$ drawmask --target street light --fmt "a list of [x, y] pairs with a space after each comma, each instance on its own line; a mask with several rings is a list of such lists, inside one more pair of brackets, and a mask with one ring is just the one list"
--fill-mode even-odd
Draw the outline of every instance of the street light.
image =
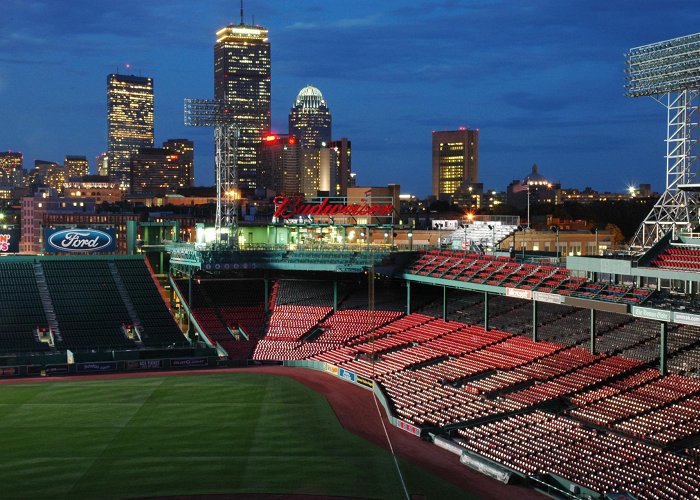
[[412, 245], [413, 237], [413, 233], [409, 231], [407, 234], [409, 245], [409, 251], [412, 251]]
[[591, 230], [595, 235], [595, 255], [599, 255], [598, 235], [598, 228], [596, 227]]

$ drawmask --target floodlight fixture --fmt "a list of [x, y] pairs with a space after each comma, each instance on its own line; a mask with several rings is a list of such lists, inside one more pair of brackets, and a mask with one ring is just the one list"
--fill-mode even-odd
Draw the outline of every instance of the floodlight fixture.
[[627, 96], [632, 97], [651, 96], [680, 91], [687, 89], [700, 89], [700, 33], [695, 34], [633, 48], [626, 55], [627, 62], [626, 81]]
[[229, 101], [210, 99], [185, 99], [184, 112], [186, 126], [213, 127], [215, 132], [215, 157], [217, 196], [215, 223], [215, 232], [218, 244], [227, 239], [229, 245], [235, 246], [237, 241], [228, 237], [237, 235], [237, 219], [239, 194], [238, 185], [237, 158], [236, 151], [239, 133], [233, 106]]
[[674, 238], [677, 231], [691, 229], [699, 223], [695, 215], [700, 204], [697, 193], [680, 190], [679, 186], [692, 184], [696, 175], [698, 136], [698, 107], [700, 92], [700, 33], [632, 48], [626, 56], [626, 95], [630, 97], [651, 96], [667, 109], [666, 168], [666, 189], [638, 229], [631, 243], [632, 249], [642, 251], [650, 248], [670, 232]]

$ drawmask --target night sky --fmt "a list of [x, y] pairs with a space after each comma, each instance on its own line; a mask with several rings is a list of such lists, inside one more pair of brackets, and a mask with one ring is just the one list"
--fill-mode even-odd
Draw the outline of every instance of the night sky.
[[[268, 27], [272, 57], [272, 123], [276, 132], [287, 132], [287, 116], [298, 91], [308, 83], [320, 88], [333, 114], [333, 138], [348, 137], [353, 141], [353, 167], [360, 185], [402, 184], [402, 191], [422, 196], [430, 194], [431, 132], [464, 126], [480, 129], [480, 179], [487, 188], [502, 190], [511, 180], [525, 176], [535, 162], [545, 176], [568, 187], [621, 191], [631, 184], [650, 182], [655, 190], [663, 190], [665, 167], [665, 109], [651, 98], [624, 98], [624, 54], [629, 48], [700, 31], [700, 12], [691, 1], [670, 0], [509, 0], [397, 1], [246, 0], [244, 20]], [[213, 98], [213, 46], [217, 29], [240, 21], [238, 0], [199, 0], [2, 0], [0, 16], [0, 151], [22, 151], [28, 169], [36, 158], [61, 162], [66, 154], [87, 154], [94, 172], [96, 156], [106, 149], [106, 77], [113, 72], [154, 77], [156, 146], [168, 138], [185, 137], [195, 141], [196, 185], [213, 184], [213, 131], [183, 126], [183, 98]]]

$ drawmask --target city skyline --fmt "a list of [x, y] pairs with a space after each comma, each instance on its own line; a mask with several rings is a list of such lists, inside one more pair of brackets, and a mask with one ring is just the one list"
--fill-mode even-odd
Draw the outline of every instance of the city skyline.
[[[621, 191], [628, 184], [651, 183], [654, 190], [663, 191], [665, 110], [651, 99], [624, 98], [624, 53], [632, 47], [696, 32], [699, 13], [689, 12], [683, 2], [566, 2], [542, 1], [533, 6], [511, 1], [455, 2], [355, 2], [351, 8], [300, 0], [291, 11], [287, 3], [247, 1], [244, 22], [260, 24], [269, 30], [272, 65], [272, 132], [284, 133], [289, 106], [300, 87], [310, 84], [320, 88], [333, 106], [335, 137], [347, 136], [354, 142], [353, 168], [361, 185], [401, 184], [402, 191], [424, 196], [430, 192], [432, 130], [480, 129], [480, 180], [487, 187], [503, 189], [511, 180], [524, 177], [535, 162], [546, 176], [564, 186]], [[156, 143], [173, 136], [195, 140], [197, 185], [213, 183], [213, 142], [210, 131], [184, 128], [181, 105], [185, 97], [212, 98], [212, 38], [223, 25], [239, 23], [237, 4], [220, 1], [201, 2], [196, 8], [185, 2], [141, 4], [132, 1], [101, 7], [79, 0], [66, 5], [10, 0], [5, 7], [9, 29], [0, 33], [0, 105], [6, 118], [0, 126], [0, 150], [22, 151], [26, 168], [36, 159], [59, 161], [66, 155], [88, 155], [94, 172], [96, 156], [106, 150], [106, 107], [104, 101], [104, 78], [108, 73], [140, 74], [155, 78]], [[43, 77], [49, 68], [52, 79]]]

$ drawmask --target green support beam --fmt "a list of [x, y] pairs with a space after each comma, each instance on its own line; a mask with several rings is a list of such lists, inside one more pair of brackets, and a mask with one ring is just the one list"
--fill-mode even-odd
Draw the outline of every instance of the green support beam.
[[537, 330], [538, 310], [538, 304], [536, 300], [532, 300], [532, 341], [537, 342]]
[[442, 315], [442, 319], [447, 322], [447, 288], [444, 284], [443, 287], [443, 294]]
[[591, 354], [596, 355], [596, 336], [597, 332], [596, 313], [596, 309], [590, 309], [590, 350]]
[[406, 281], [407, 289], [407, 299], [406, 310], [406, 314], [411, 314], [411, 281]]
[[484, 292], [484, 328], [487, 332], [489, 329], [489, 297], [488, 292]]
[[338, 307], [338, 284], [337, 280], [333, 280], [333, 312], [336, 312]]
[[269, 279], [265, 278], [264, 281], [264, 309], [266, 313], [269, 311]]
[[665, 322], [660, 322], [660, 363], [659, 368], [661, 375], [667, 375], [667, 361], [666, 359], [667, 355], [667, 332], [668, 324]]

